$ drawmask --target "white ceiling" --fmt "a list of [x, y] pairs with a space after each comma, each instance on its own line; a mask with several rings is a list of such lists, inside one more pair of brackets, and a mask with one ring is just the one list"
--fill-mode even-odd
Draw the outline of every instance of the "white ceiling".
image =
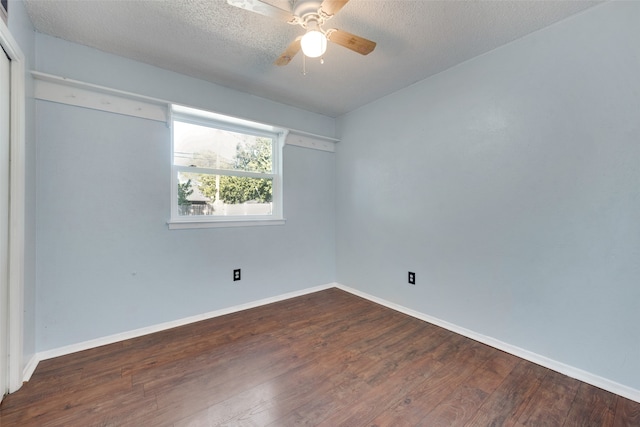
[[[581, 11], [598, 3], [594, 1], [540, 0], [460, 1], [352, 0], [323, 27], [341, 29], [377, 42], [377, 48], [366, 57], [334, 44], [330, 44], [322, 66], [317, 59], [306, 59], [307, 75], [302, 75], [303, 61], [301, 52], [284, 68], [272, 64], [293, 39], [305, 31], [301, 28], [228, 5], [225, 0], [73, 0], [25, 0], [27, 10], [37, 31], [266, 98], [332, 117], [336, 117], [372, 101]], [[267, 0], [284, 9], [290, 7], [286, 0]]]

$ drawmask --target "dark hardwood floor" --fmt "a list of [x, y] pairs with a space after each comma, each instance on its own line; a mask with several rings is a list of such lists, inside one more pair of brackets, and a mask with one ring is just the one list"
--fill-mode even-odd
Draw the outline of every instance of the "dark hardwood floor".
[[640, 404], [570, 378], [424, 322], [338, 290], [332, 289], [82, 352], [41, 362], [31, 380], [18, 392], [7, 396], [0, 407], [0, 426], [284, 426], [301, 425], [318, 426], [640, 426]]

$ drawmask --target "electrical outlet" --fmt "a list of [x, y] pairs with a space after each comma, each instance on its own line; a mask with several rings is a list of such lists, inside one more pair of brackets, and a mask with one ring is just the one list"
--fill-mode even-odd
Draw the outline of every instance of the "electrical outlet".
[[408, 272], [408, 283], [412, 285], [415, 285], [415, 273], [413, 272]]
[[234, 281], [238, 281], [241, 280], [241, 269], [234, 269], [233, 272], [233, 279]]

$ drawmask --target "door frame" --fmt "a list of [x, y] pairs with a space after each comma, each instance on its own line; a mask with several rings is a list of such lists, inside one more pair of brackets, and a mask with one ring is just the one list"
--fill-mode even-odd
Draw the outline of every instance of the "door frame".
[[10, 74], [10, 156], [11, 167], [10, 171], [9, 208], [9, 280], [8, 351], [9, 359], [8, 373], [9, 393], [14, 392], [22, 386], [24, 376], [23, 367], [23, 330], [25, 234], [25, 59], [17, 43], [12, 36], [6, 24], [0, 19], [0, 44], [11, 61]]

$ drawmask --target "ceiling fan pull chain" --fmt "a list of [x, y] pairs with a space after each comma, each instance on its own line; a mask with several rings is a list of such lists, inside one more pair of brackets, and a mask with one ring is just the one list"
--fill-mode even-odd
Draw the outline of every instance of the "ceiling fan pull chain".
[[306, 76], [307, 72], [306, 71], [306, 55], [303, 54], [302, 57], [303, 55], [303, 76]]

